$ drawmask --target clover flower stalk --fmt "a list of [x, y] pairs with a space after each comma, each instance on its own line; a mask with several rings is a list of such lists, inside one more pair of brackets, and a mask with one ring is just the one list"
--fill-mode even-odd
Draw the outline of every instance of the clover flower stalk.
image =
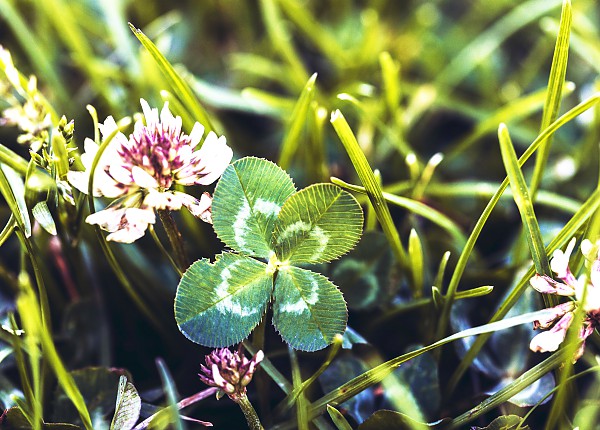
[[569, 266], [569, 259], [575, 245], [575, 239], [572, 239], [565, 251], [556, 250], [551, 261], [551, 268], [560, 282], [548, 276], [536, 274], [530, 281], [531, 286], [537, 291], [541, 293], [570, 297], [575, 299], [548, 309], [548, 317], [534, 322], [534, 328], [549, 329], [538, 334], [531, 340], [530, 349], [536, 352], [545, 352], [556, 351], [565, 338], [568, 329], [574, 320], [576, 307], [581, 306], [584, 313], [584, 319], [583, 324], [578, 334], [581, 344], [575, 354], [573, 361], [577, 361], [583, 354], [585, 347], [585, 341], [600, 324], [600, 241], [593, 244], [588, 240], [584, 240], [581, 245], [581, 250], [586, 260], [586, 265], [589, 269], [589, 277], [586, 273], [576, 279]]
[[251, 359], [246, 358], [240, 349], [234, 352], [226, 348], [215, 350], [205, 357], [206, 365], [201, 365], [201, 373], [198, 375], [201, 381], [210, 386], [220, 388], [216, 396], [219, 398], [226, 394], [232, 400], [240, 406], [251, 430], [262, 430], [263, 427], [255, 411], [246, 394], [246, 387], [250, 382], [259, 364], [264, 358], [263, 352], [259, 350]]
[[[196, 121], [189, 135], [182, 132], [182, 118], [172, 114], [166, 101], [159, 115], [158, 109], [150, 107], [145, 100], [140, 99], [145, 123], [140, 120], [136, 121], [133, 132], [128, 138], [120, 131], [113, 117], [109, 116], [99, 127], [104, 142], [110, 136], [114, 136], [100, 156], [93, 177], [93, 195], [116, 199], [104, 209], [88, 216], [86, 222], [97, 225], [109, 232], [107, 240], [130, 243], [142, 237], [150, 224], [155, 224], [155, 210], [159, 213], [171, 242], [177, 253], [177, 243], [180, 239], [169, 212], [185, 207], [195, 216], [208, 223], [212, 222], [210, 209], [212, 200], [210, 195], [205, 192], [200, 199], [173, 188], [176, 186], [210, 185], [219, 178], [231, 160], [233, 153], [223, 136], [219, 137], [213, 132], [208, 133], [202, 146], [197, 149], [204, 133], [204, 127]], [[70, 182], [81, 191], [87, 194], [92, 165], [100, 147], [95, 141], [85, 139], [85, 153], [80, 157], [86, 171], [70, 171], [68, 177]]]

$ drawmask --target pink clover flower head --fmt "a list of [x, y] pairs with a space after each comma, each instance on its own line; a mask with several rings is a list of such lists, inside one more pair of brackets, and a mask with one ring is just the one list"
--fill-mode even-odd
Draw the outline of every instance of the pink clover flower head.
[[[143, 236], [148, 225], [155, 222], [154, 210], [179, 210], [184, 206], [195, 216], [208, 223], [212, 222], [210, 209], [212, 201], [210, 194], [205, 193], [198, 199], [189, 194], [171, 189], [176, 183], [183, 186], [200, 185], [210, 185], [220, 177], [232, 159], [233, 153], [224, 136], [219, 137], [213, 132], [207, 133], [202, 146], [197, 148], [204, 134], [204, 127], [196, 121], [189, 136], [182, 131], [182, 118], [171, 114], [167, 101], [160, 112], [155, 108], [151, 108], [145, 100], [140, 99], [145, 123], [140, 120], [136, 121], [133, 133], [128, 137], [118, 130], [118, 125], [110, 115], [99, 127], [103, 140], [107, 139], [110, 134], [114, 136], [100, 157], [94, 173], [93, 196], [100, 197], [118, 198], [105, 209], [88, 217], [85, 222], [98, 225], [111, 233], [106, 240], [130, 243]], [[92, 164], [99, 150], [99, 145], [89, 138], [84, 141], [85, 153], [80, 157], [85, 171], [69, 171], [68, 181], [82, 192], [87, 193]]]
[[205, 357], [206, 365], [201, 365], [201, 371], [198, 375], [201, 381], [210, 386], [216, 387], [220, 389], [218, 397], [227, 394], [232, 400], [237, 401], [246, 395], [246, 387], [252, 379], [253, 375], [259, 364], [264, 359], [264, 353], [260, 350], [250, 359], [245, 357], [241, 350], [233, 352], [227, 348], [223, 348], [215, 350]]
[[535, 352], [547, 352], [556, 351], [565, 338], [568, 329], [573, 321], [575, 309], [580, 305], [585, 313], [583, 325], [578, 336], [582, 342], [574, 358], [576, 362], [583, 354], [586, 340], [600, 324], [600, 254], [597, 250], [600, 246], [600, 240], [594, 246], [588, 239], [582, 242], [581, 251], [588, 261], [587, 265], [590, 269], [590, 276], [582, 275], [577, 279], [572, 273], [569, 266], [569, 259], [575, 245], [576, 240], [573, 238], [564, 252], [556, 249], [550, 264], [552, 270], [560, 281], [555, 280], [547, 276], [537, 274], [530, 279], [531, 286], [540, 293], [571, 297], [575, 299], [548, 309], [547, 317], [534, 322], [534, 328], [549, 329], [538, 334], [531, 340], [530, 349]]

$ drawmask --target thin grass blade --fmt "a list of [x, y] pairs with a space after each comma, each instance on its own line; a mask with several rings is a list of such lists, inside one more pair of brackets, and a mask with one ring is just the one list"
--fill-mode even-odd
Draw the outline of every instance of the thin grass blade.
[[545, 251], [540, 229], [526, 183], [522, 172], [520, 168], [516, 153], [506, 125], [500, 124], [498, 134], [503, 162], [510, 182], [514, 200], [519, 210], [525, 231], [528, 244], [537, 273], [551, 276], [549, 263]]
[[[572, 19], [571, 0], [564, 0], [563, 3], [558, 33], [547, 87], [547, 92], [540, 129], [540, 132], [547, 127], [557, 118], [561, 103], [563, 87], [564, 86], [567, 67], [570, 35]], [[533, 174], [530, 189], [533, 196], [535, 195], [540, 184], [547, 161], [552, 138], [551, 137], [541, 144], [537, 155]]]
[[158, 67], [163, 74], [170, 86], [174, 95], [180, 98], [181, 102], [189, 111], [192, 116], [205, 127], [207, 133], [214, 130], [209, 117], [199, 100], [195, 96], [189, 85], [178, 74], [170, 63], [158, 49], [154, 43], [139, 29], [134, 26], [130, 23], [129, 26], [131, 30], [155, 61]]
[[[579, 210], [555, 237], [546, 248], [546, 254], [550, 255], [557, 249], [565, 245], [571, 238], [591, 217], [595, 215], [597, 210], [600, 205], [600, 190], [596, 190], [582, 206]], [[484, 334], [474, 342], [455, 370], [448, 383], [446, 390], [446, 395], [449, 395], [454, 389], [463, 375], [488, 339], [490, 335]], [[529, 280], [534, 274], [534, 269], [532, 266], [527, 272], [520, 281], [501, 304], [498, 309], [490, 319], [490, 322], [498, 321], [504, 317], [515, 304], [521, 295], [529, 285]]]
[[335, 408], [327, 404], [327, 411], [331, 419], [338, 430], [352, 430], [352, 427], [340, 412]]
[[372, 170], [353, 133], [341, 112], [337, 110], [331, 114], [331, 122], [343, 145], [350, 158], [355, 169], [376, 212], [380, 224], [391, 246], [397, 260], [401, 265], [408, 266], [407, 253], [401, 242], [399, 234], [394, 224], [388, 207], [383, 195], [383, 191]]
[[[455, 222], [442, 213], [421, 202], [405, 197], [385, 192], [382, 192], [382, 196], [385, 201], [408, 210], [413, 213], [427, 219], [436, 224], [447, 232], [457, 243], [457, 247], [461, 248], [467, 243], [467, 239]], [[344, 189], [351, 191], [369, 195], [366, 187], [350, 184], [332, 176], [330, 181]]]
[[291, 115], [291, 120], [281, 147], [281, 152], [278, 165], [285, 170], [289, 168], [292, 159], [296, 153], [300, 144], [302, 132], [304, 130], [311, 102], [313, 101], [315, 92], [315, 85], [317, 74], [315, 73], [310, 78], [304, 87]]
[[[533, 322], [548, 315], [548, 309], [534, 312], [524, 314], [511, 318], [477, 327], [471, 328], [452, 335], [420, 349], [401, 355], [365, 372], [320, 398], [314, 402], [309, 410], [309, 418], [313, 418], [323, 412], [328, 404], [335, 407], [371, 386], [380, 382], [388, 375], [402, 364], [424, 353], [435, 349], [446, 344], [462, 338], [495, 332], [519, 325]], [[283, 430], [289, 426], [277, 426], [277, 430]]]
[[[475, 244], [481, 232], [491, 213], [509, 184], [508, 178], [505, 178], [497, 191], [489, 201], [475, 225], [459, 258], [448, 287], [447, 298], [438, 326], [438, 338], [445, 333], [451, 305], [459, 283]], [[540, 144], [564, 125], [595, 105], [600, 101], [600, 93], [596, 93], [564, 114], [555, 121], [536, 138], [519, 159], [519, 167], [524, 164], [538, 148]], [[447, 391], [452, 392], [461, 376], [466, 370], [488, 337], [484, 335], [483, 339], [478, 339], [473, 345], [458, 367], [448, 385]], [[516, 301], [516, 297], [509, 307], [503, 309], [504, 313], [498, 314], [499, 318], [503, 317]], [[506, 300], [501, 307], [507, 303]]]

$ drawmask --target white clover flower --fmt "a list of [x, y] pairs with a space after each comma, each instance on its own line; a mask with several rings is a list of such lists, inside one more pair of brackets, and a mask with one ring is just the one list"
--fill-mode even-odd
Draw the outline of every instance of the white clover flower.
[[[94, 173], [93, 195], [117, 198], [105, 209], [87, 217], [86, 222], [97, 225], [111, 233], [106, 239], [129, 244], [143, 236], [149, 224], [155, 223], [154, 210], [179, 210], [184, 206], [195, 216], [206, 222], [212, 222], [210, 209], [212, 199], [207, 192], [199, 199], [183, 192], [172, 189], [174, 184], [187, 185], [210, 185], [219, 178], [231, 160], [233, 153], [224, 136], [219, 137], [213, 132], [208, 133], [200, 149], [196, 149], [204, 133], [204, 127], [196, 121], [189, 136], [182, 131], [182, 118], [172, 114], [166, 101], [159, 115], [158, 109], [150, 107], [145, 100], [140, 99], [146, 124], [140, 120], [135, 123], [133, 132], [128, 138], [120, 132], [114, 119], [110, 116], [99, 127], [103, 139], [116, 132], [115, 136], [102, 153]], [[85, 153], [80, 157], [86, 171], [70, 171], [68, 175], [69, 182], [82, 192], [87, 193], [91, 166], [100, 147], [90, 139], [86, 139], [84, 145]]]
[[586, 340], [600, 324], [600, 256], [597, 252], [599, 243], [593, 246], [589, 240], [583, 241], [581, 248], [582, 253], [587, 259], [592, 260], [589, 280], [585, 274], [576, 279], [569, 267], [569, 259], [575, 245], [576, 239], [572, 239], [564, 252], [556, 250], [551, 261], [551, 269], [562, 282], [553, 279], [547, 276], [536, 274], [530, 281], [531, 286], [540, 293], [574, 297], [575, 301], [569, 301], [548, 309], [549, 313], [547, 318], [534, 322], [534, 328], [550, 329], [537, 334], [531, 341], [530, 349], [537, 352], [545, 352], [556, 351], [565, 338], [568, 329], [572, 323], [576, 306], [581, 306], [585, 314], [584, 322], [579, 334], [582, 343], [574, 357], [574, 361], [580, 358], [584, 351]]

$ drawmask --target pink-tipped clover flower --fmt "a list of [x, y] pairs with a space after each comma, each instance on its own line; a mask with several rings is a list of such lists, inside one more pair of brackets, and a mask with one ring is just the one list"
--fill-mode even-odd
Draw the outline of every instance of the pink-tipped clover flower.
[[574, 237], [564, 251], [556, 250], [550, 263], [552, 270], [560, 281], [555, 280], [548, 276], [536, 274], [530, 281], [531, 286], [540, 293], [570, 297], [574, 299], [548, 309], [548, 317], [534, 322], [534, 329], [549, 329], [539, 333], [531, 340], [530, 349], [535, 352], [547, 352], [556, 351], [565, 338], [568, 329], [573, 321], [576, 308], [581, 305], [584, 315], [584, 321], [579, 333], [581, 344], [573, 359], [577, 361], [583, 354], [586, 340], [600, 324], [600, 240], [594, 245], [588, 240], [584, 240], [581, 245], [581, 250], [586, 259], [586, 266], [590, 269], [589, 276], [585, 273], [576, 279], [569, 266], [569, 260], [576, 241]]
[[[94, 171], [93, 195], [116, 199], [104, 209], [88, 216], [85, 222], [98, 225], [109, 233], [106, 239], [129, 244], [143, 236], [149, 224], [155, 223], [155, 210], [179, 210], [184, 206], [195, 216], [207, 222], [212, 222], [210, 208], [212, 200], [209, 194], [205, 193], [198, 199], [189, 194], [174, 189], [175, 183], [182, 186], [201, 185], [210, 185], [220, 177], [231, 160], [233, 153], [224, 136], [219, 137], [213, 132], [208, 133], [202, 146], [198, 147], [204, 133], [204, 127], [196, 121], [189, 136], [182, 131], [182, 118], [172, 114], [166, 101], [159, 115], [158, 108], [151, 108], [145, 100], [140, 99], [145, 123], [140, 120], [136, 121], [133, 133], [127, 138], [120, 130], [111, 115], [99, 127], [103, 140], [113, 135], [112, 139], [104, 150]], [[99, 149], [99, 145], [89, 138], [84, 141], [85, 153], [80, 157], [85, 171], [69, 171], [68, 182], [87, 195], [91, 168]]]
[[198, 375], [201, 381], [210, 386], [219, 388], [218, 398], [226, 394], [233, 400], [238, 403], [241, 398], [246, 396], [246, 387], [250, 382], [259, 364], [264, 358], [264, 353], [260, 350], [250, 359], [246, 358], [241, 351], [231, 351], [228, 347], [215, 350], [205, 357], [206, 365], [201, 365], [201, 371]]

